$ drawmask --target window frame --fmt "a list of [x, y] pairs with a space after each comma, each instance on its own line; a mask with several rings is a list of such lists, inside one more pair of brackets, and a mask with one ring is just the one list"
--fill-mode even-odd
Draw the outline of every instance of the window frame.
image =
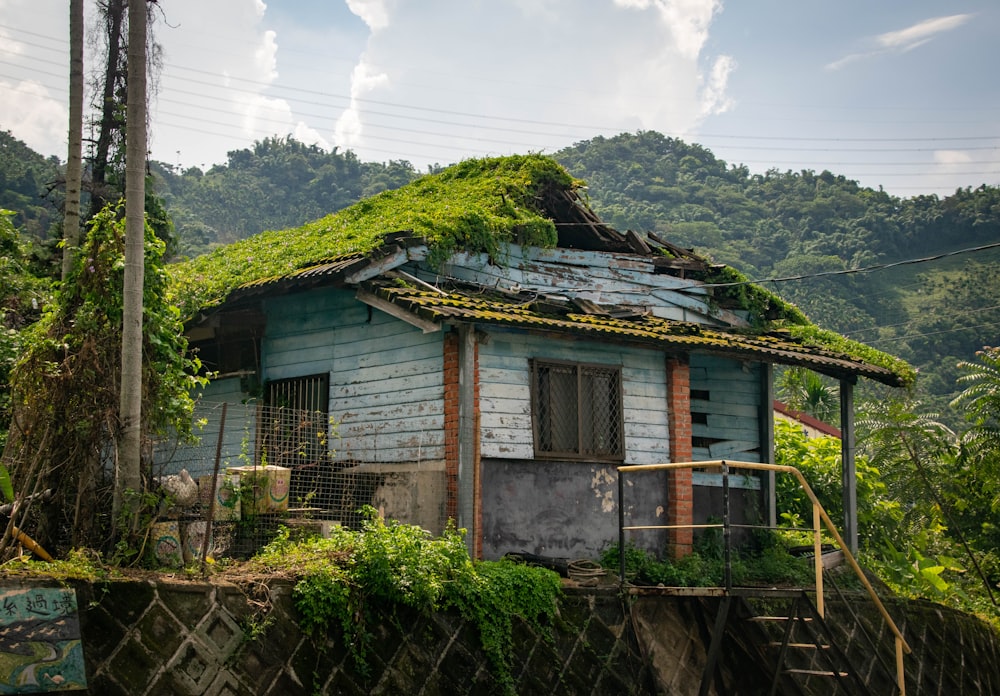
[[[266, 381], [261, 406], [258, 412], [258, 462], [270, 448], [267, 455], [269, 464], [293, 468], [325, 459], [330, 455], [329, 434], [330, 373], [319, 373]], [[309, 421], [298, 415], [307, 413], [315, 420], [309, 422], [310, 427], [298, 432], [294, 425], [296, 421], [303, 424]], [[313, 439], [318, 427], [322, 425], [324, 437]], [[279, 433], [279, 428], [290, 424], [291, 428]], [[276, 442], [280, 446], [274, 451]]]
[[[625, 438], [623, 372], [622, 366], [616, 364], [581, 362], [532, 357], [529, 361], [532, 433], [534, 457], [538, 459], [607, 462], [623, 463], [626, 453]], [[546, 420], [551, 421], [551, 413], [559, 404], [551, 404], [551, 394], [543, 397], [540, 374], [549, 367], [572, 370], [575, 378], [576, 417], [575, 447], [569, 450], [543, 449], [542, 429]], [[582, 400], [584, 395], [583, 382], [589, 370], [614, 375], [613, 393], [609, 392], [603, 411], [608, 412], [608, 427], [617, 429], [617, 433], [607, 432], [608, 440], [616, 440], [613, 448], [604, 453], [587, 451], [586, 433], [593, 433], [593, 422], [585, 423], [589, 412], [592, 422], [597, 406], [595, 399], [586, 405]], [[556, 438], [550, 434], [549, 441]]]

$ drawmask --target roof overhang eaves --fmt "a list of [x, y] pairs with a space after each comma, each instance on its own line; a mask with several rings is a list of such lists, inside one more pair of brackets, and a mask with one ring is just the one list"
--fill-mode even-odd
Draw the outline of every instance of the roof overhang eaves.
[[904, 385], [900, 377], [888, 369], [855, 360], [848, 356], [795, 343], [772, 336], [729, 332], [682, 322], [650, 318], [632, 321], [587, 315], [570, 314], [555, 316], [534, 313], [518, 305], [493, 302], [457, 295], [439, 296], [397, 288], [381, 288], [376, 290], [386, 299], [431, 322], [447, 324], [475, 324], [608, 340], [664, 349], [673, 352], [705, 353], [737, 359], [803, 367], [840, 379], [854, 380], [858, 377], [865, 377], [895, 387]]

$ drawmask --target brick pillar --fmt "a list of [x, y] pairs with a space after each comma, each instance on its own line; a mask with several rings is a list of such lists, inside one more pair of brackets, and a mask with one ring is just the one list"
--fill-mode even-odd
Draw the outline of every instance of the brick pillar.
[[[686, 359], [668, 357], [666, 362], [668, 409], [668, 423], [670, 439], [670, 454], [672, 462], [688, 462], [692, 460], [692, 428], [690, 394], [690, 376], [689, 365]], [[693, 502], [692, 471], [688, 469], [667, 471], [667, 525], [693, 525]], [[691, 552], [693, 541], [693, 529], [670, 529], [668, 536], [668, 551], [675, 559]]]
[[[461, 414], [460, 363], [462, 359], [461, 343], [462, 337], [461, 332], [450, 332], [444, 338], [444, 348], [443, 365], [446, 487], [446, 514], [448, 518], [457, 522], [459, 517], [459, 485]], [[482, 518], [480, 466], [480, 386], [478, 341], [473, 341], [472, 359], [473, 363], [472, 406], [469, 412], [471, 416], [472, 484], [472, 518], [465, 523], [469, 528], [470, 555], [477, 558], [481, 557], [482, 545]]]
[[477, 339], [474, 344], [474, 408], [474, 500], [475, 535], [474, 544], [474, 557], [482, 560], [483, 529], [482, 512], [481, 469], [481, 439], [480, 381], [479, 342]]
[[457, 333], [451, 332], [444, 336], [444, 360], [443, 365], [445, 448], [446, 482], [446, 514], [448, 519], [457, 521], [458, 493], [458, 453], [459, 431], [459, 341]]

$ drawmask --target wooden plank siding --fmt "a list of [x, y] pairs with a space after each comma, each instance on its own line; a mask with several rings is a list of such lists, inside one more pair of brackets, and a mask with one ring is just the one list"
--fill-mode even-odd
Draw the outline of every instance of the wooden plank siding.
[[[745, 325], [745, 320], [731, 312], [710, 306], [707, 290], [694, 281], [655, 272], [653, 263], [647, 258], [625, 254], [614, 254], [564, 249], [524, 249], [512, 244], [505, 252], [502, 264], [493, 263], [486, 254], [457, 253], [442, 270], [447, 276], [487, 287], [514, 288], [558, 296], [573, 296], [603, 304], [640, 306], [647, 307], [653, 314], [662, 318], [716, 325]], [[415, 266], [406, 270], [433, 282], [437, 280]]]
[[656, 351], [624, 348], [611, 343], [564, 341], [490, 328], [488, 341], [480, 344], [481, 456], [487, 458], [533, 460], [529, 359], [535, 358], [622, 366], [623, 409], [626, 455], [626, 463], [633, 464], [669, 461], [669, 436], [666, 413], [667, 402], [663, 353]]
[[761, 461], [760, 424], [761, 385], [760, 364], [744, 362], [694, 353], [690, 360], [690, 377], [692, 419], [693, 453], [694, 460], [709, 460], [729, 457], [742, 460]]
[[[195, 477], [213, 474], [216, 451], [220, 447], [220, 465], [223, 469], [229, 466], [237, 466], [247, 463], [241, 459], [241, 455], [253, 452], [257, 422], [257, 402], [241, 389], [240, 377], [229, 377], [215, 380], [196, 392], [195, 421], [204, 419], [206, 425], [194, 428], [198, 439], [195, 443], [178, 443], [174, 433], [154, 445], [154, 474], [167, 473], [176, 473], [182, 468], [186, 468], [191, 476]], [[220, 445], [220, 435], [222, 405], [226, 403], [226, 417]]]
[[336, 437], [331, 442], [338, 462], [414, 463], [444, 460], [443, 333], [425, 334], [406, 323], [356, 301], [353, 291], [325, 289], [293, 296], [274, 298], [266, 302], [267, 332], [262, 344], [263, 379], [279, 379], [326, 373], [330, 380], [329, 412], [336, 425]]

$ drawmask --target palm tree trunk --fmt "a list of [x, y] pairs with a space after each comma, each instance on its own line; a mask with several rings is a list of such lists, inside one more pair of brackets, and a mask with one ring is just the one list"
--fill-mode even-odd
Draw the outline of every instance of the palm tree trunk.
[[121, 430], [119, 444], [114, 504], [116, 521], [125, 522], [130, 530], [135, 530], [135, 515], [128, 520], [120, 519], [127, 492], [141, 493], [140, 459], [141, 437], [142, 352], [143, 333], [142, 328], [144, 269], [144, 191], [146, 160], [146, 15], [145, 0], [129, 0], [128, 91], [126, 121], [126, 226], [122, 345], [122, 374], [120, 404]]
[[79, 244], [80, 224], [80, 209], [82, 174], [83, 80], [83, 25], [84, 21], [83, 0], [70, 0], [70, 65], [68, 154], [66, 168], [66, 190], [63, 227], [64, 244], [61, 277], [65, 281], [71, 269], [76, 250]]

